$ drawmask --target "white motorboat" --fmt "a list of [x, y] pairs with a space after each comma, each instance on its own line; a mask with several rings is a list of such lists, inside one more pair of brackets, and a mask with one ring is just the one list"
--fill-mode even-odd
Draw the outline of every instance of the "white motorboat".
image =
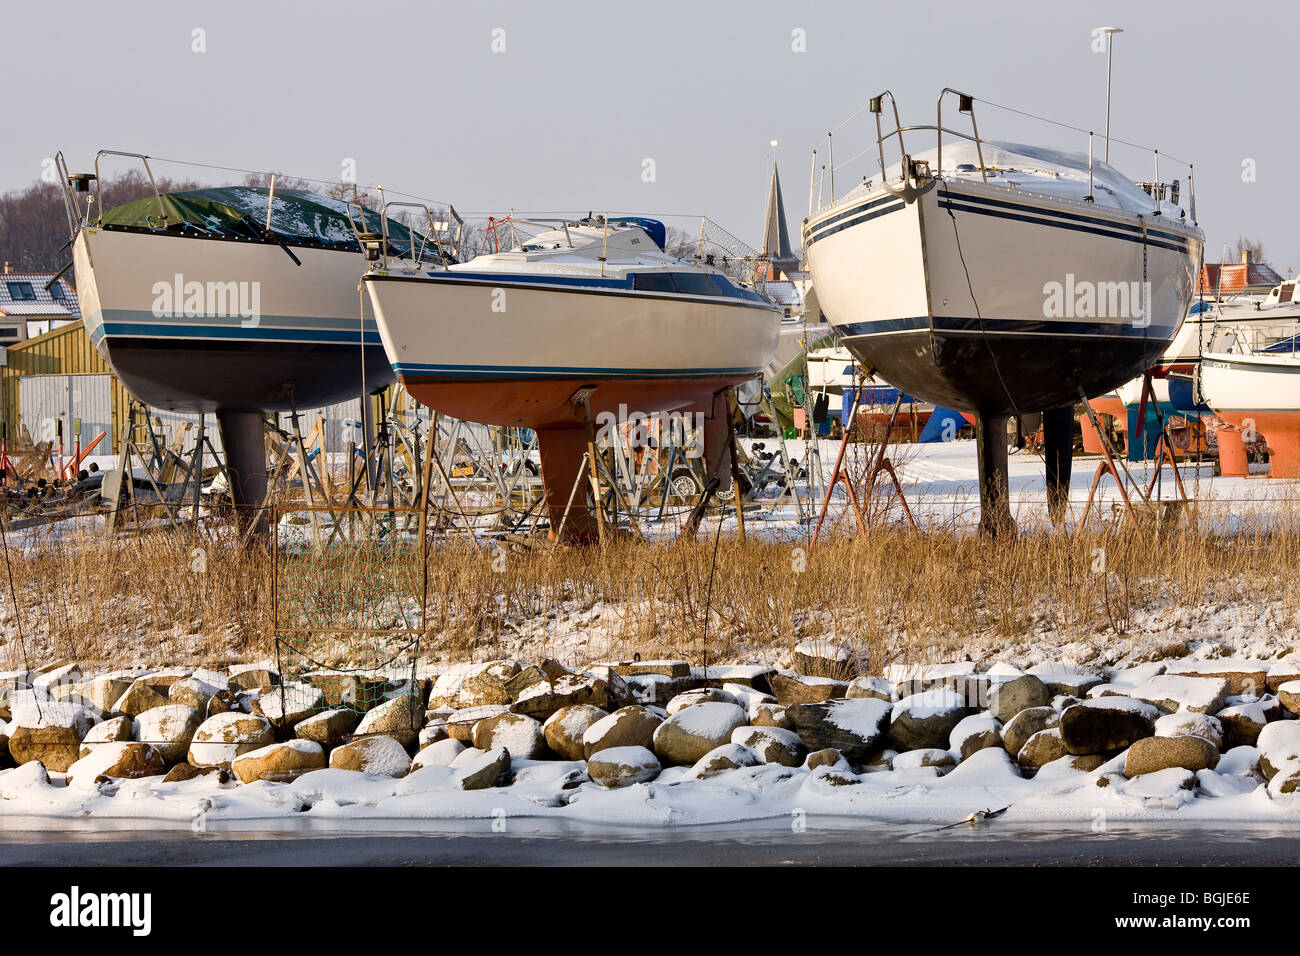
[[1196, 375], [1199, 395], [1220, 418], [1246, 433], [1256, 433], [1267, 439], [1272, 477], [1300, 478], [1300, 308], [1289, 310], [1278, 310], [1249, 324], [1222, 324], [1214, 327]]

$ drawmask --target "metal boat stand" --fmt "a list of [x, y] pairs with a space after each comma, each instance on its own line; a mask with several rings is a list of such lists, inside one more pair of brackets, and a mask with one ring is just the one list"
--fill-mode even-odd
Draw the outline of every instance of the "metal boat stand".
[[[869, 514], [865, 512], [855, 490], [852, 477], [844, 467], [843, 462], [852, 435], [859, 428], [857, 413], [860, 401], [861, 388], [855, 389], [848, 426], [844, 429], [832, 474], [826, 490], [809, 547], [815, 547], [836, 485], [843, 482], [852, 508], [859, 535], [865, 535], [869, 529]], [[909, 508], [899, 479], [891, 461], [886, 454], [891, 434], [902, 405], [902, 394], [900, 391], [879, 441], [871, 450], [872, 461], [864, 481], [864, 487], [868, 496], [873, 495], [876, 482], [882, 473], [888, 476], [910, 528], [915, 531], [917, 526]]]
[[[107, 474], [101, 487], [101, 500], [110, 504], [103, 532], [110, 537], [121, 529], [126, 514], [142, 515], [147, 519], [161, 508], [169, 526], [179, 526], [184, 520], [183, 513], [187, 502], [190, 506], [190, 521], [197, 528], [201, 510], [204, 461], [209, 453], [221, 471], [225, 470], [222, 457], [217, 454], [207, 433], [205, 416], [200, 415], [192, 449], [184, 453], [186, 440], [192, 427], [190, 422], [183, 423], [168, 447], [155, 428], [147, 407], [131, 400], [122, 429], [118, 467]], [[143, 480], [134, 477], [135, 463], [143, 473]], [[146, 485], [151, 495], [142, 494]]]
[[1172, 465], [1177, 493], [1183, 505], [1190, 509], [1192, 504], [1179, 473], [1172, 442], [1155, 397], [1149, 370], [1144, 376], [1143, 391], [1138, 420], [1139, 430], [1145, 415], [1145, 407], [1148, 397], [1155, 405], [1160, 433], [1157, 437], [1156, 447], [1155, 470], [1145, 488], [1138, 484], [1111, 444], [1087, 398], [1080, 389], [1080, 397], [1085, 411], [1101, 442], [1103, 459], [1098, 465], [1083, 512], [1076, 527], [1075, 534], [1081, 533], [1091, 512], [1097, 491], [1104, 476], [1110, 475], [1118, 489], [1127, 515], [1134, 531], [1140, 535], [1142, 530], [1138, 515], [1126, 486], [1131, 483], [1145, 506], [1151, 506], [1151, 493], [1155, 488], [1165, 463]]

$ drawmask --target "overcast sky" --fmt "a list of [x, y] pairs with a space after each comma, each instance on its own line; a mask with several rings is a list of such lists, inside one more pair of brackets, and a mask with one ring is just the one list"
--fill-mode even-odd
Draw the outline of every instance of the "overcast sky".
[[[907, 123], [933, 122], [935, 96], [945, 86], [1101, 133], [1104, 123], [1106, 55], [1092, 50], [1095, 26], [1123, 26], [1115, 45], [1112, 133], [1196, 163], [1198, 210], [1211, 262], [1239, 235], [1259, 239], [1279, 272], [1300, 266], [1292, 203], [1278, 192], [1300, 152], [1294, 116], [1295, 60], [1285, 51], [1294, 9], [1278, 1], [1235, 6], [1221, 2], [976, 3], [752, 2], [363, 2], [91, 2], [5, 3], [0, 78], [7, 103], [0, 153], [0, 191], [23, 186], [41, 174], [42, 161], [62, 148], [74, 169], [89, 168], [95, 149], [110, 147], [209, 163], [338, 180], [352, 158], [358, 180], [454, 203], [465, 211], [604, 209], [709, 216], [753, 245], [759, 238], [774, 138], [793, 238], [807, 209], [810, 151], [820, 137], [882, 88], [894, 90]], [[1086, 151], [1086, 137], [989, 108], [976, 108], [982, 135]], [[1151, 154], [1112, 146], [1112, 161], [1136, 180], [1152, 176]], [[836, 155], [844, 160], [867, 144], [867, 113], [836, 136]], [[220, 180], [224, 176], [159, 165], [159, 172]], [[1185, 171], [1163, 161], [1162, 179], [1186, 178]]]

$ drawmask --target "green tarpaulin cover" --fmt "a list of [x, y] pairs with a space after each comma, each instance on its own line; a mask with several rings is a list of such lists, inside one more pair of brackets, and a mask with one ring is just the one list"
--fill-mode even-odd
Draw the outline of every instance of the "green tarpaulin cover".
[[[266, 228], [269, 190], [265, 187], [229, 186], [161, 194], [160, 201], [152, 196], [123, 204], [103, 214], [100, 224], [107, 227], [161, 229], [164, 213], [167, 231], [208, 233], [216, 238], [238, 238], [345, 249], [359, 249], [348, 214], [349, 203], [305, 190], [277, 189], [274, 194], [269, 233]], [[418, 251], [425, 238], [389, 217], [388, 228], [389, 243], [398, 254], [406, 252], [413, 237]], [[380, 232], [380, 213], [351, 204], [352, 219], [360, 231]], [[437, 258], [436, 246], [430, 240], [423, 250], [423, 258]]]
[[838, 341], [834, 333], [830, 333], [800, 350], [768, 380], [767, 384], [770, 390], [778, 426], [783, 429], [793, 426], [792, 408], [803, 406], [806, 369], [805, 365], [807, 352], [835, 346]]

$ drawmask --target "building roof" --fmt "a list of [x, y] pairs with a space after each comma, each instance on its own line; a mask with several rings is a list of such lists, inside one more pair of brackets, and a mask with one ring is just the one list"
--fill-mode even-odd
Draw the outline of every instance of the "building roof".
[[[81, 318], [79, 303], [75, 292], [65, 279], [60, 278], [57, 283], [64, 289], [64, 299], [57, 299], [44, 287], [54, 278], [55, 273], [7, 273], [0, 273], [0, 315], [74, 320]], [[16, 298], [10, 287], [10, 283], [30, 283], [33, 298]]]
[[1203, 267], [1197, 289], [1198, 294], [1214, 295], [1219, 294], [1228, 295], [1256, 289], [1261, 290], [1271, 288], [1284, 281], [1282, 276], [1266, 264], [1248, 261], [1237, 263], [1206, 263]]

